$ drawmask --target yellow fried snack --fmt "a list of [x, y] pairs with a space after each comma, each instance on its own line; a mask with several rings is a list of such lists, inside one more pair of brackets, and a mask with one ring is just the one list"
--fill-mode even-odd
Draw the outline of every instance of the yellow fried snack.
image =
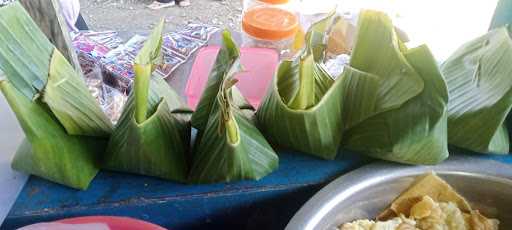
[[437, 202], [450, 202], [455, 203], [462, 212], [469, 213], [471, 210], [469, 203], [453, 189], [450, 185], [433, 173], [429, 173], [419, 178], [391, 204], [389, 208], [379, 215], [377, 219], [382, 220], [388, 219], [390, 217], [396, 216], [400, 213], [408, 216], [412, 206], [421, 200], [423, 196], [428, 196]]
[[360, 220], [342, 225], [339, 229], [342, 230], [498, 230], [499, 221], [494, 219], [488, 219], [477, 211], [472, 209], [468, 202], [443, 180], [433, 173], [429, 173], [419, 178], [391, 204], [389, 208], [379, 215], [378, 221]]

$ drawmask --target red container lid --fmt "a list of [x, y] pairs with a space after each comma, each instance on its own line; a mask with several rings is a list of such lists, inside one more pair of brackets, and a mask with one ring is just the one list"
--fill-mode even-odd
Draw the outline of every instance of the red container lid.
[[[238, 74], [236, 77], [239, 81], [236, 86], [254, 108], [258, 108], [259, 104], [266, 93], [268, 87], [272, 80], [279, 61], [279, 55], [275, 50], [263, 48], [241, 48], [241, 62], [244, 68], [245, 72]], [[210, 72], [214, 65], [220, 46], [209, 46], [199, 50], [192, 68], [185, 90], [185, 94], [188, 99], [188, 103], [191, 108], [195, 109], [199, 101], [203, 91], [206, 86]]]
[[112, 230], [138, 230], [142, 229], [147, 230], [166, 230], [166, 228], [161, 227], [157, 225], [140, 220], [135, 219], [126, 217], [104, 216], [88, 216], [82, 217], [63, 219], [63, 220], [56, 221], [57, 223], [70, 224], [88, 224], [99, 223], [106, 224]]

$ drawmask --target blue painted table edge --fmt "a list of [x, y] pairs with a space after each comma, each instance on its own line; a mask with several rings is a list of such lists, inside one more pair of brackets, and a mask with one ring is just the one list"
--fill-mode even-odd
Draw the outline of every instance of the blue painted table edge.
[[[12, 229], [32, 223], [79, 216], [100, 215], [126, 216], [145, 220], [171, 229], [283, 229], [294, 214], [306, 201], [324, 186], [339, 176], [374, 161], [366, 157], [343, 150], [335, 160], [327, 161], [287, 151], [280, 153], [281, 163], [278, 170], [259, 181], [247, 181], [206, 185], [191, 185], [179, 184], [154, 178], [103, 171], [98, 174], [88, 190], [84, 191], [75, 190], [32, 176], [25, 186], [0, 229]], [[512, 155], [477, 155], [484, 160], [493, 160], [512, 165]], [[455, 148], [451, 154], [475, 155]]]

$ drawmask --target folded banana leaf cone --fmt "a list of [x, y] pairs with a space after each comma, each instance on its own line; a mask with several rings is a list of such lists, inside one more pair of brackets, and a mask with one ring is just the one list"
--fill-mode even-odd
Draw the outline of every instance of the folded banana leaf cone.
[[501, 27], [488, 32], [488, 33], [465, 44], [461, 47], [449, 58], [443, 64], [441, 68], [443, 74], [446, 78], [450, 99], [448, 106], [448, 135], [448, 140], [450, 144], [477, 152], [485, 153], [508, 154], [510, 142], [506, 121], [512, 107], [512, 35], [508, 27]]
[[326, 159], [334, 159], [337, 154], [343, 129], [342, 120], [342, 105], [343, 87], [342, 82], [339, 78], [335, 79], [327, 72], [323, 63], [326, 47], [326, 32], [335, 19], [335, 13], [331, 15], [313, 25], [306, 35], [306, 47], [298, 57], [293, 60], [286, 60], [281, 62], [265, 98], [256, 114], [259, 127], [269, 142], [277, 146], [305, 153]]
[[13, 169], [41, 177], [51, 181], [79, 189], [86, 189], [98, 171], [97, 158], [104, 150], [106, 139], [111, 133], [112, 125], [88, 90], [80, 74], [75, 72], [73, 68], [62, 55], [48, 40], [21, 5], [17, 2], [0, 8], [0, 67], [6, 75], [6, 79], [0, 79], [1, 90], [15, 114], [25, 134], [26, 138], [19, 148], [12, 163]]
[[240, 93], [234, 87], [237, 81], [233, 76], [242, 71], [239, 57], [240, 53], [229, 32], [223, 31], [223, 46], [218, 55], [213, 69], [210, 74], [207, 86], [202, 96], [197, 108], [192, 117], [192, 124], [198, 131], [198, 138], [195, 143], [193, 161], [189, 179], [190, 183], [209, 183], [226, 182], [250, 179], [257, 180], [274, 171], [278, 166], [278, 158], [275, 152], [255, 126], [252, 118], [253, 109], [249, 107]]
[[359, 16], [356, 39], [349, 66], [346, 66], [341, 78], [344, 82], [343, 97], [344, 110], [343, 117], [345, 132], [342, 143], [349, 148], [376, 158], [408, 164], [437, 164], [448, 157], [447, 142], [447, 110], [448, 96], [446, 84], [432, 55], [426, 46], [408, 49], [398, 37], [390, 18], [385, 13], [368, 10], [363, 10]]
[[190, 138], [190, 123], [187, 117], [187, 107], [171, 87], [160, 77], [151, 75], [155, 68], [162, 63], [162, 54], [161, 50], [162, 40], [163, 20], [155, 29], [136, 58], [134, 68], [136, 77], [135, 78], [134, 89], [130, 94], [120, 119], [114, 130], [109, 142], [102, 166], [106, 169], [150, 176], [182, 182], [186, 181], [188, 171], [187, 156]]

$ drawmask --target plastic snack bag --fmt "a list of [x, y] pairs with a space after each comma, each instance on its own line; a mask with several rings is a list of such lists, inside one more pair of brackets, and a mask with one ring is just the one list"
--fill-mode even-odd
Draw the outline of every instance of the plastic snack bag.
[[171, 32], [171, 33], [166, 34], [163, 38], [163, 48], [174, 52], [182, 56], [186, 59], [187, 58], [200, 47], [205, 43], [192, 39], [180, 34]]
[[160, 74], [165, 78], [169, 77], [172, 72], [183, 63], [185, 62], [185, 59], [184, 59], [177, 55], [172, 52], [164, 51], [164, 65], [159, 67], [156, 72]]
[[189, 24], [177, 32], [178, 33], [188, 37], [191, 38], [198, 40], [205, 43], [210, 39], [211, 35], [218, 31], [220, 29], [218, 28], [213, 26], [202, 24]]
[[121, 39], [116, 31], [103, 31], [99, 32], [91, 31], [85, 31], [80, 33], [84, 34], [83, 35], [94, 41], [107, 47], [111, 49], [117, 48], [119, 46], [123, 43], [123, 40]]

